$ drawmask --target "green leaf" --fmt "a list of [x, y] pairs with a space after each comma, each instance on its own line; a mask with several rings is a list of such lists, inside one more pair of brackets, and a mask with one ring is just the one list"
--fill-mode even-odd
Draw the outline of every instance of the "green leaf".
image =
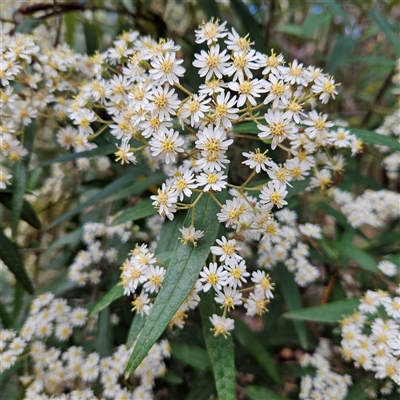
[[135, 221], [158, 213], [152, 204], [153, 200], [149, 199], [144, 201], [124, 211], [112, 221], [112, 226], [114, 226], [125, 223], [129, 221]]
[[275, 30], [282, 33], [287, 34], [301, 38], [303, 37], [303, 31], [302, 27], [297, 25], [291, 24], [284, 24], [279, 26], [275, 28]]
[[337, 243], [337, 249], [347, 257], [352, 260], [361, 268], [367, 271], [374, 273], [378, 273], [379, 271], [377, 267], [377, 263], [375, 259], [371, 255], [366, 252], [347, 243]]
[[303, 191], [308, 187], [310, 182], [310, 178], [306, 178], [306, 179], [298, 181], [292, 181], [290, 184], [293, 186], [286, 189], [288, 189], [288, 193], [285, 198], [288, 199], [299, 193]]
[[[262, 367], [263, 367], [268, 374], [277, 384], [282, 385], [282, 380], [277, 369], [276, 363], [259, 339], [240, 318], [235, 318], [235, 325], [234, 336], [244, 348], [246, 348], [258, 363]], [[268, 341], [267, 336], [265, 341]]]
[[343, 20], [347, 27], [351, 27], [351, 23], [350, 19], [348, 15], [342, 8], [340, 4], [335, 0], [329, 0], [328, 2], [324, 2], [324, 6], [325, 5], [329, 8], [333, 15], [338, 16]]
[[176, 213], [174, 220], [170, 221], [171, 220], [166, 220], [161, 230], [160, 237], [156, 250], [156, 255], [167, 251], [174, 250], [176, 244], [181, 234], [179, 230], [183, 225], [186, 217], [186, 215], [183, 211]]
[[72, 48], [74, 47], [75, 35], [77, 19], [77, 14], [75, 13], [70, 12], [68, 13], [63, 14], [64, 23], [65, 27], [65, 40], [68, 45]]
[[319, 306], [311, 307], [297, 310], [285, 313], [283, 317], [294, 320], [301, 320], [314, 321], [324, 323], [336, 323], [340, 321], [344, 316], [349, 315], [354, 313], [357, 308], [359, 304], [359, 299], [348, 299], [346, 300], [338, 301]]
[[189, 393], [185, 396], [185, 400], [210, 400], [215, 393], [215, 387], [213, 377], [211, 373], [200, 373], [196, 375], [196, 379], [193, 379], [190, 383], [190, 387], [191, 389]]
[[369, 382], [365, 379], [363, 379], [357, 382], [356, 382], [354, 386], [350, 388], [349, 392], [346, 397], [346, 399], [353, 400], [366, 400], [370, 399], [370, 398], [366, 391], [366, 388], [370, 386], [370, 382]]
[[77, 283], [69, 279], [67, 271], [64, 272], [58, 275], [56, 279], [52, 280], [46, 284], [41, 292], [43, 293], [48, 292], [52, 292], [55, 296], [59, 296], [67, 291], [72, 289], [78, 287]]
[[369, 10], [368, 15], [372, 21], [376, 23], [385, 35], [388, 40], [391, 44], [394, 52], [398, 59], [400, 56], [400, 42], [397, 35], [393, 30], [391, 24], [387, 20], [387, 18], [382, 15], [379, 11], [375, 10]]
[[114, 144], [110, 144], [93, 149], [75, 153], [67, 154], [44, 162], [39, 164], [35, 169], [41, 168], [50, 165], [54, 163], [60, 163], [74, 160], [80, 158], [90, 158], [95, 156], [106, 155], [111, 154], [115, 152], [116, 148]]
[[25, 290], [32, 294], [33, 294], [34, 290], [31, 280], [25, 269], [23, 264], [22, 259], [15, 244], [4, 234], [3, 230], [0, 229], [0, 258], [8, 268], [14, 275], [19, 283], [23, 286]]
[[6, 308], [3, 303], [3, 302], [0, 301], [0, 317], [4, 328], [7, 329], [11, 328], [12, 324], [12, 318], [11, 316], [6, 309]]
[[[292, 311], [294, 310], [301, 309], [302, 307], [301, 299], [298, 287], [294, 279], [293, 274], [288, 271], [282, 264], [279, 264], [276, 270], [278, 275], [279, 283], [285, 303], [288, 309]], [[293, 321], [294, 326], [300, 342], [303, 348], [307, 349], [309, 348], [307, 331], [305, 325], [303, 321]]]
[[256, 134], [260, 133], [260, 131], [257, 126], [254, 122], [245, 122], [237, 125], [234, 125], [233, 130], [233, 131], [237, 133], [250, 134]]
[[130, 349], [139, 335], [145, 323], [146, 319], [146, 317], [136, 313], [132, 321], [128, 334], [126, 345], [127, 348]]
[[367, 143], [385, 146], [389, 147], [394, 150], [400, 151], [400, 143], [395, 138], [382, 135], [375, 132], [364, 130], [353, 128], [345, 128], [349, 130], [363, 141]]
[[336, 71], [338, 67], [342, 65], [352, 51], [355, 44], [355, 40], [349, 37], [341, 37], [336, 43], [332, 52], [328, 60], [327, 69], [330, 74], [332, 74]]
[[158, 185], [165, 180], [165, 174], [161, 172], [158, 172], [142, 180], [139, 180], [133, 184], [119, 191], [105, 200], [107, 202], [113, 201], [126, 198], [130, 196], [139, 194], [148, 189], [154, 185]]
[[[195, 208], [194, 225], [196, 229], [204, 231], [204, 237], [200, 239], [196, 248], [190, 243], [186, 245], [177, 240], [173, 256], [166, 273], [162, 287], [148, 316], [145, 325], [132, 354], [126, 369], [126, 373], [132, 373], [140, 364], [152, 346], [160, 336], [193, 287], [204, 264], [210, 252], [210, 246], [212, 246], [216, 238], [219, 227], [219, 223], [216, 214], [220, 211], [219, 207], [208, 194], [203, 194], [202, 198], [198, 201]], [[189, 227], [191, 224], [191, 212], [189, 212], [184, 222], [184, 226]], [[226, 196], [226, 189], [216, 197], [223, 203]]]
[[268, 389], [264, 387], [252, 386], [247, 386], [246, 389], [247, 396], [252, 400], [287, 400], [287, 398], [279, 395]]
[[214, 301], [213, 291], [209, 291], [208, 293], [202, 293], [199, 305], [203, 328], [203, 335], [205, 339], [207, 350], [212, 364], [218, 397], [221, 400], [235, 400], [235, 375], [234, 356], [232, 335], [228, 335], [226, 338], [221, 335], [215, 337], [212, 329], [212, 325], [209, 318], [214, 314], [221, 314]]
[[18, 232], [18, 226], [22, 212], [24, 197], [27, 181], [27, 169], [26, 165], [19, 161], [14, 164], [13, 173], [13, 183], [14, 181], [12, 199], [11, 222], [12, 236], [14, 240], [17, 236]]
[[243, 29], [245, 29], [247, 34], [249, 33], [250, 40], [254, 42], [254, 48], [260, 51], [266, 51], [265, 40], [261, 33], [260, 25], [258, 22], [250, 12], [248, 6], [241, 0], [230, 0], [230, 4], [236, 15], [240, 19], [242, 23]]
[[342, 227], [346, 227], [350, 225], [349, 224], [346, 217], [339, 211], [335, 209], [328, 204], [323, 202], [319, 202], [321, 203], [318, 203], [318, 208], [322, 210], [327, 214], [332, 216], [336, 219], [337, 223], [341, 225]]
[[326, 25], [331, 21], [333, 17], [332, 13], [323, 13], [319, 14], [312, 14], [308, 15], [303, 24], [301, 29], [302, 35], [303, 36], [307, 38], [311, 38], [316, 37], [318, 33], [320, 34], [322, 33], [318, 31], [318, 27], [325, 24]]
[[102, 299], [98, 302], [92, 310], [90, 314], [90, 318], [96, 314], [105, 309], [112, 303], [122, 297], [123, 297], [124, 293], [124, 288], [118, 281], [112, 288]]
[[97, 326], [96, 345], [96, 349], [101, 357], [106, 357], [112, 354], [112, 335], [110, 319], [110, 311], [108, 308], [102, 310], [99, 315]]
[[24, 18], [17, 26], [15, 30], [15, 32], [29, 34], [45, 20], [37, 18], [39, 19]]
[[218, 4], [216, 0], [197, 0], [197, 2], [204, 12], [209, 20], [212, 18], [220, 18], [220, 13]]
[[82, 212], [83, 210], [101, 200], [123, 187], [129, 182], [135, 178], [131, 171], [117, 179], [100, 191], [100, 192], [93, 196], [83, 203], [65, 213], [50, 224], [48, 225], [47, 230], [68, 219]]
[[99, 49], [99, 44], [97, 36], [96, 27], [95, 25], [86, 21], [83, 25], [86, 45], [87, 53], [90, 57], [92, 55], [96, 52], [95, 51]]
[[187, 344], [171, 343], [171, 355], [176, 358], [180, 360], [186, 364], [191, 366], [197, 369], [204, 371], [211, 367], [211, 362], [206, 350], [198, 346], [190, 345]]
[[[33, 227], [37, 229], [41, 229], [41, 223], [36, 213], [31, 204], [27, 201], [23, 199], [21, 214], [21, 218]], [[10, 193], [6, 193], [0, 192], [0, 202], [9, 209], [11, 210], [13, 206], [13, 195]]]

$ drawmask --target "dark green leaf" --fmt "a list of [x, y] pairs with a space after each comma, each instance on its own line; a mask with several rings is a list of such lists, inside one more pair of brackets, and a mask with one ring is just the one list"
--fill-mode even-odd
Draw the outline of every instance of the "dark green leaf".
[[15, 244], [2, 232], [4, 231], [0, 229], [0, 258], [12, 273], [13, 273], [17, 280], [23, 286], [25, 290], [32, 294], [34, 291], [32, 283], [30, 278], [27, 273], [23, 264], [22, 259]]
[[110, 319], [110, 311], [108, 308], [102, 310], [99, 315], [98, 320], [97, 326], [96, 347], [97, 351], [101, 357], [106, 357], [112, 354], [112, 335]]
[[3, 303], [3, 302], [0, 301], [0, 317], [4, 328], [7, 329], [11, 328], [12, 324], [12, 318], [11, 316], [6, 309], [6, 308]]
[[[248, 350], [261, 367], [263, 367], [269, 375], [276, 383], [280, 385], [282, 384], [282, 380], [280, 376], [275, 362], [262, 343], [258, 338], [241, 319], [235, 317], [235, 324], [234, 337], [239, 341], [242, 346]], [[264, 341], [268, 342], [268, 337], [266, 337]]]
[[336, 69], [342, 65], [352, 51], [355, 44], [355, 40], [349, 37], [341, 37], [336, 43], [334, 48], [328, 60], [327, 70], [332, 75], [336, 70]]
[[306, 178], [306, 179], [298, 181], [293, 181], [290, 183], [292, 186], [293, 187], [288, 187], [288, 193], [286, 197], [286, 199], [288, 199], [299, 193], [300, 193], [306, 189], [309, 185], [310, 181], [310, 178]]
[[340, 321], [344, 316], [349, 315], [354, 313], [357, 308], [359, 304], [359, 299], [348, 299], [346, 300], [338, 301], [323, 305], [301, 309], [293, 311], [283, 314], [284, 317], [294, 320], [300, 320], [315, 321], [323, 323], [336, 323]]
[[[298, 287], [294, 279], [293, 274], [286, 269], [282, 264], [279, 264], [277, 268], [277, 272], [279, 280], [279, 286], [281, 289], [284, 300], [287, 307], [291, 311], [303, 308], [302, 307], [301, 299]], [[303, 321], [293, 321], [299, 340], [304, 350], [309, 348], [307, 331], [305, 325]]]
[[[196, 248], [191, 244], [186, 245], [178, 241], [164, 279], [163, 286], [158, 294], [147, 320], [129, 361], [126, 372], [131, 373], [135, 370], [145, 357], [152, 346], [160, 336], [193, 287], [203, 266], [210, 252], [210, 247], [214, 242], [218, 233], [219, 225], [216, 215], [220, 210], [219, 207], [209, 195], [204, 194], [196, 205], [195, 210], [194, 225], [196, 229], [204, 231], [204, 237], [200, 239]], [[189, 227], [191, 223], [191, 212], [189, 212], [185, 220], [184, 226]], [[224, 202], [226, 192], [225, 190], [217, 196], [220, 202]]]
[[124, 290], [123, 286], [119, 283], [116, 283], [109, 292], [105, 295], [101, 299], [95, 306], [92, 310], [90, 314], [90, 318], [96, 314], [105, 309], [113, 302], [117, 300], [122, 297], [123, 297]]
[[187, 344], [171, 343], [171, 355], [176, 358], [180, 360], [186, 364], [203, 371], [211, 367], [210, 359], [208, 355], [206, 350], [198, 346], [190, 345]]
[[216, 0], [197, 0], [197, 2], [204, 12], [209, 20], [212, 18], [220, 18], [219, 6]]
[[349, 224], [346, 217], [339, 211], [335, 209], [328, 204], [323, 202], [319, 202], [321, 203], [318, 203], [318, 208], [322, 210], [327, 214], [333, 216], [339, 224], [343, 227], [347, 227]]
[[256, 134], [260, 133], [260, 131], [257, 126], [254, 122], [246, 122], [236, 125], [234, 125], [233, 129], [235, 133], [252, 134]]
[[135, 314], [131, 324], [127, 339], [126, 346], [129, 350], [132, 347], [135, 341], [138, 337], [143, 327], [146, 320], [146, 317], [139, 314]]
[[298, 37], [298, 38], [302, 38], [303, 36], [303, 31], [302, 27], [297, 25], [291, 24], [285, 24], [278, 26], [275, 30], [282, 33]]
[[351, 27], [351, 22], [348, 15], [342, 8], [340, 4], [335, 0], [330, 0], [324, 3], [330, 10], [333, 14], [333, 15], [338, 16], [343, 20], [347, 27]]
[[78, 214], [85, 209], [108, 196], [123, 187], [135, 178], [131, 172], [122, 176], [114, 181], [103, 189], [98, 193], [90, 198], [86, 201], [78, 206], [70, 210], [54, 221], [47, 227], [47, 230], [68, 219]]
[[357, 382], [356, 382], [354, 386], [350, 388], [349, 392], [346, 397], [346, 399], [353, 400], [365, 400], [370, 399], [370, 398], [366, 391], [366, 388], [370, 386], [370, 382], [365, 379], [363, 379]]
[[400, 151], [400, 144], [397, 139], [379, 134], [375, 132], [353, 128], [345, 128], [349, 130], [363, 141], [367, 143], [385, 146], [389, 147], [394, 150]]
[[253, 386], [249, 386], [246, 388], [246, 392], [248, 396], [251, 400], [287, 400], [287, 398], [279, 395], [268, 389], [264, 387]]
[[86, 45], [87, 53], [90, 57], [92, 55], [96, 52], [95, 51], [99, 49], [99, 45], [97, 35], [96, 29], [95, 25], [86, 21], [85, 21], [83, 25]]
[[17, 236], [18, 232], [18, 226], [20, 219], [22, 211], [24, 201], [24, 197], [27, 181], [27, 168], [25, 164], [20, 161], [14, 164], [13, 173], [13, 188], [12, 201], [11, 220], [11, 224], [12, 234], [14, 241]]
[[152, 204], [153, 200], [149, 199], [143, 201], [127, 210], [124, 211], [118, 216], [113, 220], [112, 225], [113, 226], [125, 223], [129, 221], [135, 221], [158, 213]]
[[24, 18], [17, 26], [15, 30], [15, 32], [23, 33], [28, 34], [32, 33], [33, 30], [40, 25], [43, 21], [43, 19], [36, 19]]
[[241, 20], [243, 28], [249, 35], [251, 41], [254, 42], [254, 48], [260, 51], [266, 51], [265, 40], [261, 33], [260, 25], [258, 22], [250, 12], [248, 6], [241, 0], [231, 0], [230, 2], [231, 6], [235, 13], [237, 17]]
[[158, 172], [142, 180], [139, 180], [133, 184], [127, 187], [120, 190], [116, 193], [104, 200], [108, 202], [126, 198], [130, 196], [139, 194], [148, 189], [154, 185], [158, 185], [165, 180], [165, 174], [161, 172]]
[[377, 10], [372, 10], [372, 9], [368, 11], [369, 18], [376, 23], [385, 35], [388, 40], [391, 44], [394, 52], [397, 58], [400, 57], [400, 42], [397, 34], [393, 31], [392, 27], [385, 17]]
[[93, 149], [75, 153], [67, 154], [44, 162], [38, 165], [35, 169], [50, 165], [54, 163], [60, 163], [69, 161], [74, 160], [80, 158], [90, 158], [95, 156], [106, 155], [111, 154], [115, 152], [116, 148], [114, 144], [110, 144]]
[[319, 32], [318, 29], [321, 25], [327, 25], [332, 19], [333, 15], [330, 13], [325, 13], [321, 14], [312, 14], [308, 15], [302, 26], [301, 30], [302, 32], [302, 36], [306, 37], [307, 38], [312, 38], [316, 36]]
[[360, 249], [355, 247], [348, 243], [338, 243], [337, 246], [338, 250], [342, 253], [347, 257], [355, 262], [359, 267], [363, 269], [374, 273], [378, 273], [379, 271], [377, 267], [377, 263], [375, 259], [371, 255], [364, 251]]
[[202, 293], [199, 305], [203, 328], [203, 335], [205, 339], [207, 349], [213, 369], [215, 382], [217, 390], [218, 398], [221, 400], [235, 400], [235, 375], [234, 356], [232, 335], [228, 335], [226, 338], [221, 335], [215, 337], [212, 330], [212, 325], [209, 318], [214, 314], [220, 314], [220, 313], [215, 304], [212, 290], [207, 293]]
[[70, 13], [65, 13], [63, 16], [65, 27], [65, 40], [68, 45], [72, 48], [74, 47], [75, 35], [77, 19], [77, 15], [76, 13], [68, 12]]
[[183, 225], [186, 217], [186, 214], [182, 211], [178, 212], [173, 221], [167, 220], [165, 221], [160, 234], [160, 239], [157, 246], [156, 250], [156, 254], [162, 253], [167, 251], [174, 250], [175, 247], [181, 234], [179, 230]]
[[196, 377], [190, 384], [191, 389], [185, 398], [185, 400], [210, 400], [215, 392], [215, 387], [213, 377], [211, 373], [199, 373]]
[[[37, 229], [41, 229], [41, 223], [35, 211], [30, 203], [23, 199], [21, 214], [21, 218], [28, 223], [33, 227]], [[6, 193], [0, 192], [0, 202], [9, 209], [11, 210], [13, 206], [13, 197], [11, 193]]]

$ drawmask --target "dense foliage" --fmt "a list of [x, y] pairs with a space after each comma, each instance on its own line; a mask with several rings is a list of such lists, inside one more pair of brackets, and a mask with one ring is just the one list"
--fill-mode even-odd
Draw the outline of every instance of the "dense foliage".
[[398, 95], [400, 91], [400, 48], [395, 20], [400, 14], [397, 2], [363, 2], [190, 1], [19, 2], [3, 4], [0, 70], [0, 201], [1, 317], [0, 364], [1, 394], [4, 399], [297, 399], [396, 399], [400, 390], [400, 288], [399, 217], [400, 121]]

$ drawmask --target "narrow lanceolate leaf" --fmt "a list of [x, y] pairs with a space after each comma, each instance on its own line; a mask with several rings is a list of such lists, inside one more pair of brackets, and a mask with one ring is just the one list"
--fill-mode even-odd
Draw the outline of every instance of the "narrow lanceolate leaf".
[[12, 324], [12, 318], [11, 316], [6, 309], [6, 308], [3, 303], [3, 302], [0, 301], [0, 317], [3, 325], [5, 329], [11, 328]]
[[375, 259], [371, 255], [364, 251], [358, 248], [354, 247], [347, 243], [342, 243], [336, 246], [339, 248], [337, 249], [347, 257], [352, 260], [361, 268], [365, 270], [369, 271], [373, 273], [378, 273], [379, 271], [377, 267], [377, 263]]
[[14, 240], [17, 236], [19, 220], [20, 220], [24, 201], [24, 197], [28, 179], [28, 168], [33, 148], [34, 138], [36, 126], [36, 120], [33, 120], [29, 125], [24, 128], [24, 136], [23, 145], [29, 153], [22, 160], [15, 163], [13, 171], [13, 194], [12, 199], [11, 222], [12, 235]]
[[248, 386], [246, 389], [246, 393], [248, 397], [252, 400], [288, 400], [287, 398], [277, 394], [272, 391], [271, 390], [264, 387], [252, 386]]
[[123, 297], [124, 289], [122, 285], [118, 283], [113, 286], [113, 287], [95, 306], [92, 311], [91, 310], [90, 317], [91, 317], [108, 307], [111, 303], [117, 300], [122, 297]]
[[69, 211], [64, 214], [51, 223], [47, 228], [47, 230], [66, 220], [78, 214], [86, 208], [92, 205], [110, 195], [117, 190], [124, 186], [131, 181], [134, 180], [134, 176], [130, 173], [127, 173], [114, 181], [103, 189], [100, 192], [93, 196], [83, 203]]
[[[204, 237], [199, 240], [196, 248], [190, 243], [185, 245], [178, 240], [176, 244], [174, 252], [165, 276], [162, 288], [158, 294], [147, 320], [129, 361], [126, 370], [127, 373], [132, 373], [140, 364], [152, 346], [161, 335], [174, 315], [186, 298], [194, 285], [203, 266], [210, 252], [210, 246], [212, 246], [216, 238], [219, 227], [219, 223], [216, 215], [221, 209], [209, 195], [204, 194], [195, 206], [194, 225], [196, 229], [204, 231]], [[191, 212], [189, 212], [184, 223], [184, 227], [189, 227], [191, 223]], [[225, 190], [217, 196], [220, 202], [224, 202], [226, 195]]]
[[29, 293], [33, 294], [34, 291], [32, 283], [27, 273], [23, 264], [22, 259], [15, 244], [0, 230], [0, 258], [14, 275], [17, 280]]
[[165, 180], [165, 174], [161, 172], [157, 172], [142, 180], [139, 180], [133, 184], [127, 187], [120, 190], [116, 193], [108, 197], [104, 202], [108, 202], [126, 198], [130, 196], [137, 195], [148, 189], [154, 185], [158, 185]]
[[156, 255], [169, 251], [174, 250], [177, 243], [178, 239], [181, 234], [179, 230], [184, 224], [186, 216], [185, 211], [181, 211], [176, 214], [174, 219], [172, 221], [168, 220], [165, 221], [160, 233], [160, 239], [157, 246], [156, 251]]
[[260, 25], [258, 22], [250, 12], [248, 5], [241, 0], [231, 0], [230, 3], [236, 15], [242, 22], [243, 27], [249, 34], [250, 39], [254, 42], [254, 46], [257, 50], [262, 51], [266, 51], [265, 44], [265, 40], [261, 32]]
[[[263, 344], [257, 337], [241, 319], [235, 317], [235, 325], [234, 336], [244, 348], [246, 348], [258, 363], [262, 367], [263, 367], [268, 374], [276, 383], [280, 385], [282, 384], [282, 380], [278, 371], [276, 364], [274, 360], [268, 352]], [[263, 341], [268, 342], [267, 336]]]
[[[281, 289], [284, 300], [287, 307], [291, 311], [302, 308], [301, 299], [298, 287], [294, 279], [293, 274], [288, 271], [282, 264], [279, 264], [277, 270], [278, 277], [279, 281], [279, 285]], [[304, 322], [296, 320], [293, 323], [300, 342], [304, 349], [308, 349], [308, 340], [307, 331]]]
[[226, 338], [220, 335], [215, 337], [212, 330], [212, 325], [209, 318], [213, 314], [220, 314], [214, 301], [212, 292], [207, 293], [202, 295], [199, 305], [202, 320], [203, 332], [209, 357], [211, 359], [217, 391], [218, 397], [221, 400], [235, 400], [235, 377], [234, 356], [232, 335], [228, 335]]
[[212, 18], [219, 18], [220, 16], [219, 8], [218, 3], [216, 0], [198, 0], [197, 2], [199, 5], [203, 10], [209, 20]]
[[294, 320], [299, 320], [314, 321], [324, 323], [336, 323], [341, 320], [344, 316], [349, 315], [354, 313], [357, 308], [359, 304], [359, 299], [348, 299], [346, 300], [338, 301], [323, 305], [319, 306], [306, 308], [293, 311], [283, 314], [284, 317]]
[[392, 137], [385, 136], [377, 133], [366, 130], [359, 129], [353, 128], [345, 128], [349, 130], [363, 141], [367, 143], [385, 146], [389, 147], [394, 150], [400, 151], [400, 144], [398, 140]]
[[339, 67], [346, 61], [349, 55], [353, 49], [355, 44], [355, 40], [346, 36], [340, 37], [335, 45], [333, 50], [328, 60], [328, 64], [327, 69], [330, 74], [333, 74], [336, 70]]
[[179, 343], [173, 342], [171, 347], [171, 351], [172, 357], [180, 360], [186, 364], [191, 366], [199, 370], [204, 371], [211, 368], [210, 359], [207, 352], [204, 348], [190, 344]]
[[139, 314], [136, 314], [133, 319], [128, 334], [126, 345], [126, 346], [129, 350], [133, 345], [135, 341], [138, 337], [143, 327], [146, 320], [146, 317]]
[[122, 224], [130, 221], [134, 221], [153, 215], [157, 212], [152, 203], [153, 202], [150, 198], [149, 200], [142, 201], [142, 202], [124, 211], [112, 222], [112, 226]]
[[[41, 223], [35, 211], [30, 203], [25, 200], [23, 200], [22, 208], [20, 218], [25, 221], [33, 227], [37, 229], [41, 229]], [[0, 192], [0, 202], [9, 209], [12, 210], [13, 204], [13, 197], [11, 193], [6, 193]]]
[[112, 353], [112, 347], [111, 349], [112, 341], [112, 333], [110, 319], [110, 309], [105, 309], [100, 312], [97, 325], [96, 349], [102, 358], [108, 356]]
[[75, 160], [81, 158], [90, 158], [95, 156], [106, 155], [114, 153], [117, 149], [114, 143], [107, 145], [103, 146], [93, 149], [75, 153], [68, 154], [46, 161], [38, 165], [35, 169], [41, 168], [55, 163], [60, 163]]
[[288, 193], [286, 197], [286, 199], [290, 198], [297, 194], [302, 192], [308, 187], [310, 182], [310, 178], [306, 178], [306, 179], [298, 181], [293, 181], [289, 183], [293, 186], [286, 189], [288, 189]]
[[400, 57], [400, 41], [397, 34], [393, 31], [392, 27], [387, 20], [387, 18], [382, 15], [379, 11], [375, 10], [369, 10], [368, 13], [369, 17], [375, 22], [386, 36], [386, 37], [391, 44], [396, 57]]

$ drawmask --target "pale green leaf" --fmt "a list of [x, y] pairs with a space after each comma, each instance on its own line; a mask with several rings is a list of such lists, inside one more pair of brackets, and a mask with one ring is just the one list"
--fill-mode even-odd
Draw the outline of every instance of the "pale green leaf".
[[120, 298], [122, 298], [124, 294], [124, 288], [120, 283], [116, 283], [112, 288], [107, 294], [102, 297], [100, 301], [96, 303], [95, 307], [91, 310], [90, 317], [94, 316], [96, 314], [105, 309], [112, 303]]
[[117, 226], [115, 225], [123, 224], [130, 221], [135, 221], [158, 213], [152, 204], [153, 200], [149, 199], [143, 201], [136, 205], [124, 211], [112, 221], [112, 226]]
[[347, 300], [338, 301], [319, 306], [312, 307], [296, 310], [283, 314], [284, 317], [294, 320], [301, 320], [314, 321], [324, 323], [338, 323], [344, 316], [349, 315], [354, 313], [357, 308], [359, 304], [359, 299], [345, 299]]

